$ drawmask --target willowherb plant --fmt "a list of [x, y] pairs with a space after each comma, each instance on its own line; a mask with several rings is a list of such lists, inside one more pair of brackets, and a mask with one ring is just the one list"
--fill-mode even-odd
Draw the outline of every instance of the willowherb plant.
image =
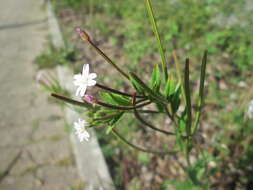
[[[76, 95], [82, 97], [83, 102], [77, 101], [61, 95], [53, 93], [52, 96], [68, 103], [87, 108], [89, 112], [87, 121], [79, 119], [75, 124], [76, 133], [81, 141], [86, 140], [90, 137], [87, 131], [88, 128], [101, 125], [108, 126], [108, 132], [110, 132], [126, 144], [135, 149], [141, 151], [160, 155], [169, 154], [175, 155], [180, 152], [183, 152], [186, 158], [187, 166], [182, 166], [192, 181], [195, 185], [206, 186], [199, 178], [199, 174], [195, 167], [196, 163], [191, 163], [190, 158], [191, 151], [195, 148], [201, 152], [200, 146], [198, 144], [202, 143], [202, 137], [199, 131], [199, 126], [202, 110], [204, 103], [204, 87], [207, 58], [207, 51], [205, 51], [202, 61], [200, 77], [199, 81], [200, 83], [196, 113], [193, 114], [193, 109], [192, 105], [189, 75], [189, 67], [190, 61], [188, 58], [185, 60], [184, 73], [181, 73], [180, 64], [174, 51], [173, 56], [176, 65], [177, 77], [175, 78], [172, 74], [168, 72], [166, 59], [163, 45], [162, 45], [159, 33], [150, 0], [146, 0], [147, 9], [155, 36], [158, 44], [159, 52], [161, 56], [161, 71], [158, 64], [154, 66], [151, 78], [148, 83], [144, 81], [136, 74], [132, 72], [128, 73], [117, 65], [94, 43], [86, 32], [79, 28], [76, 29], [82, 40], [86, 42], [93, 47], [95, 51], [101, 55], [105, 60], [108, 63], [121, 74], [124, 79], [130, 83], [135, 91], [134, 93], [123, 92], [103, 84], [98, 83], [95, 79], [98, 76], [94, 73], [89, 73], [89, 64], [84, 65], [82, 73], [74, 76], [74, 85], [77, 86]], [[119, 133], [115, 126], [121, 117], [126, 113], [130, 113], [145, 126], [169, 136], [176, 136], [176, 146], [169, 150], [152, 150], [140, 147], [128, 141], [123, 135]], [[141, 114], [164, 114], [173, 122], [174, 131], [168, 131], [157, 127], [152, 123], [145, 120]], [[86, 94], [87, 88], [92, 86], [101, 89], [100, 98]], [[202, 171], [202, 177], [207, 175], [207, 161], [201, 164]], [[147, 109], [146, 106], [154, 103], [158, 109], [154, 110]], [[184, 107], [183, 111], [179, 112], [179, 105]], [[202, 153], [203, 159], [205, 158], [205, 152]]]

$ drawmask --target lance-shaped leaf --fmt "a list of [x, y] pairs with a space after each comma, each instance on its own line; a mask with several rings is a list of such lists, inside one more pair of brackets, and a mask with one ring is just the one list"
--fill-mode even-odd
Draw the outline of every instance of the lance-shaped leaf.
[[186, 98], [186, 106], [187, 120], [186, 124], [187, 130], [187, 135], [190, 136], [191, 134], [191, 126], [192, 120], [191, 103], [191, 97], [190, 90], [189, 73], [189, 60], [187, 57], [185, 65], [184, 78], [184, 90]]
[[176, 113], [179, 107], [181, 100], [180, 98], [181, 90], [180, 86], [176, 86], [178, 87], [176, 88], [174, 94], [172, 94], [170, 99], [171, 101], [171, 106], [173, 113]]
[[153, 92], [159, 92], [161, 83], [161, 76], [159, 68], [160, 67], [156, 64], [153, 70], [150, 83], [151, 88], [155, 91]]
[[100, 95], [101, 99], [106, 102], [114, 105], [126, 106], [130, 106], [131, 104], [131, 100], [128, 98], [124, 96], [116, 94], [101, 92]]
[[157, 42], [159, 50], [160, 55], [162, 60], [162, 67], [165, 81], [166, 79], [167, 81], [168, 76], [167, 65], [165, 53], [165, 50], [161, 41], [160, 34], [158, 30], [157, 24], [154, 14], [151, 2], [150, 0], [145, 0], [146, 2], [146, 6], [149, 17], [152, 25], [153, 31], [155, 35]]
[[139, 94], [145, 95], [145, 92], [140, 84], [136, 81], [130, 76], [130, 80], [133, 86]]
[[130, 80], [137, 84], [142, 90], [146, 94], [147, 94], [148, 97], [152, 100], [162, 103], [166, 104], [168, 103], [167, 99], [160, 94], [161, 93], [156, 92], [156, 93], [145, 84], [138, 76], [133, 73], [130, 73]]
[[177, 77], [179, 81], [180, 86], [181, 84], [182, 92], [183, 100], [186, 105], [186, 100], [184, 91], [183, 80], [181, 73], [181, 69], [179, 60], [178, 59], [175, 51], [172, 52], [172, 53], [174, 61], [175, 61], [176, 69]]
[[172, 75], [170, 75], [167, 80], [166, 82], [165, 89], [164, 93], [167, 99], [169, 100], [172, 94], [173, 95], [175, 93], [177, 85], [175, 80]]

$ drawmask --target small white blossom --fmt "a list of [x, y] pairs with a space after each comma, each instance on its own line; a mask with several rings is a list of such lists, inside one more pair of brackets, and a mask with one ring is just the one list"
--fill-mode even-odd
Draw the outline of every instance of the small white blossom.
[[85, 127], [86, 127], [90, 124], [88, 123], [84, 120], [79, 119], [77, 123], [76, 121], [74, 124], [75, 131], [76, 129], [75, 133], [78, 137], [81, 143], [84, 139], [87, 141], [89, 140], [90, 135], [87, 131]]
[[208, 165], [210, 168], [214, 168], [218, 166], [217, 165], [216, 162], [212, 161], [211, 160], [208, 164]]
[[85, 64], [83, 67], [83, 69], [82, 74], [80, 74], [74, 75], [74, 85], [78, 87], [76, 91], [76, 96], [80, 95], [81, 97], [84, 96], [85, 93], [88, 86], [93, 86], [97, 83], [96, 82], [94, 79], [97, 77], [96, 73], [89, 73], [89, 64]]
[[247, 115], [249, 119], [253, 119], [253, 99], [252, 99], [249, 104], [248, 108]]

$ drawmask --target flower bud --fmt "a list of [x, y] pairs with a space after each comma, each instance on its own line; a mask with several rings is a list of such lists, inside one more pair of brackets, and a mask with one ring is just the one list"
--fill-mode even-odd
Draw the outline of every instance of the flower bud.
[[38, 83], [43, 86], [49, 88], [50, 86], [50, 82], [46, 73], [44, 70], [40, 70], [36, 75], [36, 79], [35, 77], [37, 83]]
[[89, 36], [85, 31], [80, 28], [76, 28], [76, 32], [80, 35], [81, 39], [86, 41], [90, 41], [90, 37]]
[[81, 98], [84, 98], [82, 99], [91, 104], [97, 103], [96, 102], [96, 98], [94, 96], [90, 95], [86, 95], [88, 94], [85, 95]]

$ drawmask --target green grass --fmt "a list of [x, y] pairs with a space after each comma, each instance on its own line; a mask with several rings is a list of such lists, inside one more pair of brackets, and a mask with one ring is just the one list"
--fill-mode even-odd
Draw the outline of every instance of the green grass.
[[35, 59], [35, 63], [40, 69], [43, 68], [52, 68], [58, 65], [68, 65], [72, 63], [76, 59], [75, 55], [75, 51], [74, 48], [70, 47], [58, 49], [53, 47], [54, 46], [50, 44], [48, 48], [40, 55]]
[[[165, 47], [167, 55], [171, 57], [171, 50], [178, 49], [186, 52], [189, 56], [201, 57], [203, 49], [207, 49], [216, 57], [222, 57], [225, 52], [232, 58], [226, 62], [232, 64], [241, 70], [245, 70], [253, 67], [253, 39], [251, 34], [253, 17], [250, 11], [242, 10], [245, 9], [245, 0], [229, 2], [220, 0], [185, 0], [171, 1], [157, 0], [153, 1], [154, 11]], [[111, 38], [120, 36], [124, 43], [120, 42], [128, 58], [131, 62], [136, 64], [140, 62], [141, 58], [158, 51], [149, 21], [146, 13], [144, 1], [128, 0], [121, 1], [107, 0], [94, 0], [90, 1], [84, 0], [77, 1], [71, 0], [66, 0], [59, 2], [54, 2], [60, 7], [70, 7], [76, 10], [80, 14], [86, 13], [85, 17], [89, 16], [91, 27], [99, 29], [102, 34]], [[118, 40], [113, 40], [115, 44]]]

